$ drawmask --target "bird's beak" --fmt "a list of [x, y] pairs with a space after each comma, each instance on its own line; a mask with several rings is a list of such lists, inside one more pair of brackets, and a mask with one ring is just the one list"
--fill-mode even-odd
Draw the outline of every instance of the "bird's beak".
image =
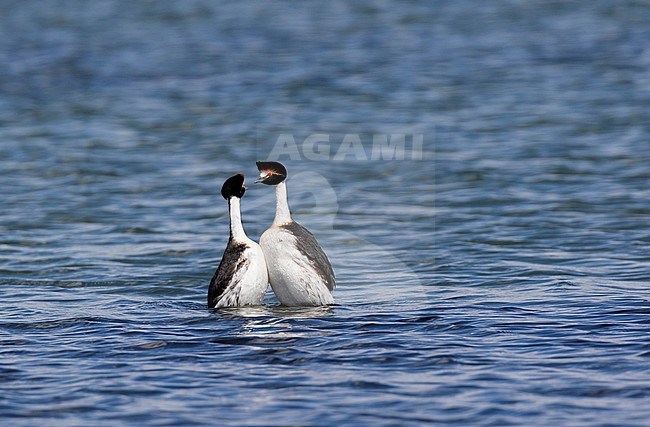
[[267, 173], [261, 172], [259, 176], [254, 182], [255, 184], [263, 182], [267, 177], [268, 179], [269, 174]]

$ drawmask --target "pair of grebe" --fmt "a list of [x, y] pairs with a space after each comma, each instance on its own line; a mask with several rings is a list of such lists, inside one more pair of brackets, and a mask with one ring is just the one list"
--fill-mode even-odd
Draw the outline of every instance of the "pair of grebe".
[[278, 300], [285, 306], [319, 306], [333, 304], [332, 292], [335, 286], [335, 276], [330, 262], [312, 234], [292, 219], [288, 203], [286, 186], [287, 170], [280, 162], [257, 162], [257, 167], [260, 173], [258, 182], [275, 187], [276, 199], [276, 211], [273, 223], [261, 236], [259, 245], [247, 237], [241, 222], [240, 201], [245, 191], [243, 174], [237, 174], [227, 179], [223, 185], [221, 195], [228, 201], [230, 220], [230, 236], [220, 264], [211, 280], [208, 292], [208, 306], [212, 308], [261, 305], [269, 282]]

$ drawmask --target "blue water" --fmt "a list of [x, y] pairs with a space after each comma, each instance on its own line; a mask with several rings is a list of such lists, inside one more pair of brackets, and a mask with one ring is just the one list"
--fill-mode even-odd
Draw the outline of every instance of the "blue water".
[[[643, 426], [650, 420], [650, 5], [638, 1], [546, 2], [466, 1], [244, 2], [2, 1], [0, 17], [0, 416], [3, 425], [580, 425]], [[331, 259], [338, 279], [334, 308], [280, 308], [270, 291], [263, 307], [211, 311], [205, 305], [206, 288], [228, 238], [227, 212], [218, 191], [224, 179], [235, 172], [255, 175], [254, 161], [269, 157], [279, 134], [292, 134], [301, 148], [305, 134], [330, 134], [330, 157], [282, 159], [290, 170], [289, 194], [294, 216], [315, 234]], [[256, 240], [273, 219], [273, 193], [269, 187], [251, 186], [242, 202], [246, 231]], [[405, 160], [371, 159], [372, 137], [407, 134]], [[365, 151], [334, 160], [344, 135], [358, 135]], [[420, 152], [408, 143], [419, 134], [424, 138]]]

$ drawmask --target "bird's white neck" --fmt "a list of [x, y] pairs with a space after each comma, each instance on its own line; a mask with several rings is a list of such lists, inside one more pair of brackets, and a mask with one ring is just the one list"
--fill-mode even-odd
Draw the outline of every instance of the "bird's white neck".
[[284, 181], [279, 184], [275, 185], [276, 203], [276, 212], [273, 224], [277, 226], [280, 225], [285, 224], [291, 221], [291, 216], [287, 198], [287, 193], [286, 184]]
[[229, 206], [230, 226], [230, 235], [232, 239], [237, 240], [246, 240], [247, 238], [242, 223], [241, 219], [240, 206], [240, 199], [236, 197], [231, 197], [228, 201]]

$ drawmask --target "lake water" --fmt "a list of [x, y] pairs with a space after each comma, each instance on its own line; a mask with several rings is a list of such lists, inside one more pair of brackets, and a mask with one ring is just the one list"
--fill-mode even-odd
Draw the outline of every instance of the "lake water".
[[[650, 419], [650, 5], [636, 1], [536, 2], [514, 1], [470, 1], [241, 2], [27, 1], [0, 3], [0, 418], [5, 425], [581, 425], [642, 426]], [[224, 179], [237, 171], [255, 175], [254, 161], [267, 159], [288, 134], [299, 151], [281, 158], [289, 170], [289, 197], [295, 218], [312, 231], [330, 256], [338, 279], [334, 308], [279, 308], [270, 290], [263, 307], [211, 311], [205, 305], [207, 286], [227, 241], [228, 216], [219, 190]], [[274, 197], [269, 187], [251, 186], [242, 201], [245, 229], [255, 240], [272, 221]], [[330, 139], [314, 145], [322, 159], [313, 161], [304, 138], [321, 133]], [[395, 148], [373, 158], [373, 138], [387, 138]], [[406, 134], [404, 151], [390, 137]]]

